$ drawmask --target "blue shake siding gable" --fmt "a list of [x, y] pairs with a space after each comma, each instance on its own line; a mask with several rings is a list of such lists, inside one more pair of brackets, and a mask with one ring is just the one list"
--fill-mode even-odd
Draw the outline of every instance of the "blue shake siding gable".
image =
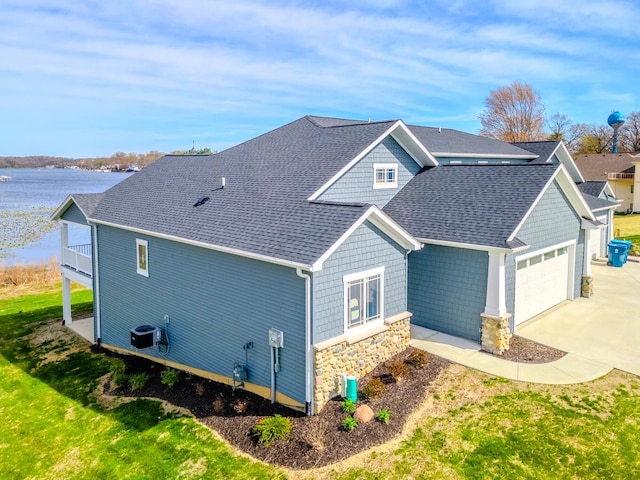
[[318, 343], [344, 334], [344, 275], [362, 272], [379, 267], [384, 266], [384, 316], [388, 317], [406, 311], [406, 251], [370, 222], [365, 222], [337, 249], [325, 263], [321, 271], [313, 273], [312, 291], [313, 301], [313, 320], [312, 343]]
[[[575, 263], [573, 297], [580, 296], [584, 256], [584, 232], [581, 228], [581, 220], [571, 206], [567, 198], [555, 181], [554, 181], [537, 204], [517, 234], [518, 238], [531, 246], [527, 251], [534, 251], [548, 247], [578, 238], [575, 250]], [[505, 262], [507, 312], [514, 313], [516, 264], [515, 258], [525, 252], [506, 255]], [[516, 318], [512, 317], [512, 327]]]
[[[245, 344], [253, 341], [253, 348], [248, 349], [249, 383], [270, 387], [270, 350], [268, 344], [268, 329], [276, 328], [284, 332], [284, 347], [280, 352], [281, 371], [277, 375], [277, 390], [304, 404], [305, 400], [305, 281], [297, 275], [294, 269], [121, 230], [100, 225], [98, 236], [100, 283], [101, 340], [104, 344], [130, 349], [130, 329], [143, 324], [163, 326], [165, 314], [170, 317], [169, 330], [170, 350], [164, 359], [230, 377], [235, 362], [245, 363]], [[148, 278], [136, 273], [136, 238], [148, 241]], [[144, 349], [143, 353], [162, 358], [155, 349]]]
[[75, 223], [83, 225], [88, 225], [87, 221], [84, 215], [78, 206], [74, 203], [72, 203], [61, 216], [61, 219], [66, 221]]
[[[324, 201], [347, 202], [358, 202], [375, 204], [381, 208], [396, 194], [422, 169], [401, 146], [391, 137], [387, 137], [322, 194], [318, 199]], [[398, 184], [397, 188], [386, 188], [374, 189], [374, 164], [383, 164], [392, 163], [398, 165], [397, 176]]]
[[408, 307], [413, 314], [412, 323], [424, 327], [473, 340], [479, 341], [481, 320], [480, 315], [484, 310], [486, 301], [488, 262], [488, 252], [433, 245], [425, 245], [423, 249], [409, 254], [409, 278]]

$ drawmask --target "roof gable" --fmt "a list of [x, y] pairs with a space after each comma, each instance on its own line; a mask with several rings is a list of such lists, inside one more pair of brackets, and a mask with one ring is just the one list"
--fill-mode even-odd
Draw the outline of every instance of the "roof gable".
[[85, 217], [87, 219], [91, 217], [99, 204], [105, 193], [94, 193], [92, 194], [70, 194], [63, 202], [51, 215], [51, 220], [55, 221], [60, 220], [65, 211], [72, 205], [75, 204], [80, 210]]

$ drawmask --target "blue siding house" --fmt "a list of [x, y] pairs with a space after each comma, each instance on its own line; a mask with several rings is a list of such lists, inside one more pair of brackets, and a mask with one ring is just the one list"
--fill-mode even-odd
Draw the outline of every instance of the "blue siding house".
[[[558, 303], [581, 295], [585, 284], [592, 285], [588, 258], [590, 231], [602, 228], [577, 185], [584, 183], [570, 157], [547, 145], [529, 149], [457, 131], [405, 125], [401, 120], [372, 122], [308, 116], [224, 151], [210, 155], [168, 155], [100, 195], [70, 195], [52, 216], [62, 223], [64, 319], [70, 323], [69, 284], [74, 280], [94, 289], [94, 341], [113, 351], [141, 356], [237, 387], [314, 414], [342, 390], [346, 373], [360, 377], [409, 345], [410, 323], [479, 341], [487, 351], [502, 353], [518, 325]], [[91, 230], [90, 246], [69, 246], [66, 231], [71, 223]]]

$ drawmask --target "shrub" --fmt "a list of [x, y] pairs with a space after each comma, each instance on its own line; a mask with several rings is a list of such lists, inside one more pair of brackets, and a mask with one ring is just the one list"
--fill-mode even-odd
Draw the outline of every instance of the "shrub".
[[272, 417], [263, 418], [252, 428], [252, 434], [257, 437], [258, 443], [267, 447], [274, 443], [276, 441], [286, 439], [291, 430], [292, 426], [290, 419], [277, 414]]
[[356, 409], [356, 403], [349, 399], [345, 399], [342, 403], [341, 401], [341, 407], [342, 411], [349, 414], [353, 414], [354, 413]]
[[129, 381], [130, 388], [133, 390], [138, 390], [144, 387], [149, 379], [149, 375], [143, 371], [142, 373], [138, 373], [130, 376]]
[[121, 373], [117, 372], [119, 373], [112, 373], [111, 376], [111, 388], [114, 389], [127, 385], [129, 378], [125, 373]]
[[119, 359], [116, 359], [111, 362], [110, 372], [112, 376], [119, 374], [124, 374], [126, 369], [126, 366], [123, 360]]
[[348, 416], [343, 419], [341, 425], [344, 431], [350, 432], [358, 426], [358, 420], [352, 416]]
[[360, 392], [362, 396], [365, 400], [372, 400], [378, 397], [384, 393], [386, 389], [386, 386], [380, 377], [373, 377], [367, 384]]
[[198, 396], [203, 396], [205, 392], [205, 390], [204, 385], [200, 382], [199, 382], [195, 384], [195, 391]]
[[377, 412], [377, 413], [375, 417], [377, 421], [382, 422], [380, 423], [388, 424], [390, 419], [390, 413], [388, 409], [382, 409]]
[[389, 364], [388, 368], [389, 372], [397, 383], [399, 381], [408, 374], [409, 368], [407, 364], [400, 360], [396, 360]]
[[408, 356], [407, 363], [413, 366], [417, 367], [421, 367], [427, 365], [429, 361], [429, 355], [427, 351], [421, 350], [415, 350]]
[[163, 371], [161, 373], [161, 383], [165, 385], [170, 388], [172, 388], [178, 382], [179, 378], [179, 371], [168, 367]]

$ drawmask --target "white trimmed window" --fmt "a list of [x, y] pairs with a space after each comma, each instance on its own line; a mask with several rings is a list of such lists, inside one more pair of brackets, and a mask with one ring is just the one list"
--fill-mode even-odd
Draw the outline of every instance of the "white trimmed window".
[[344, 286], [345, 318], [345, 331], [360, 326], [375, 323], [381, 323], [383, 319], [383, 295], [384, 267], [378, 268], [354, 274], [347, 275], [343, 276]]
[[137, 271], [138, 274], [148, 277], [149, 276], [148, 269], [148, 241], [139, 239], [136, 239]]
[[397, 179], [397, 171], [398, 167], [397, 164], [389, 163], [391, 164], [374, 164], [374, 179], [373, 188], [395, 188], [398, 186]]

